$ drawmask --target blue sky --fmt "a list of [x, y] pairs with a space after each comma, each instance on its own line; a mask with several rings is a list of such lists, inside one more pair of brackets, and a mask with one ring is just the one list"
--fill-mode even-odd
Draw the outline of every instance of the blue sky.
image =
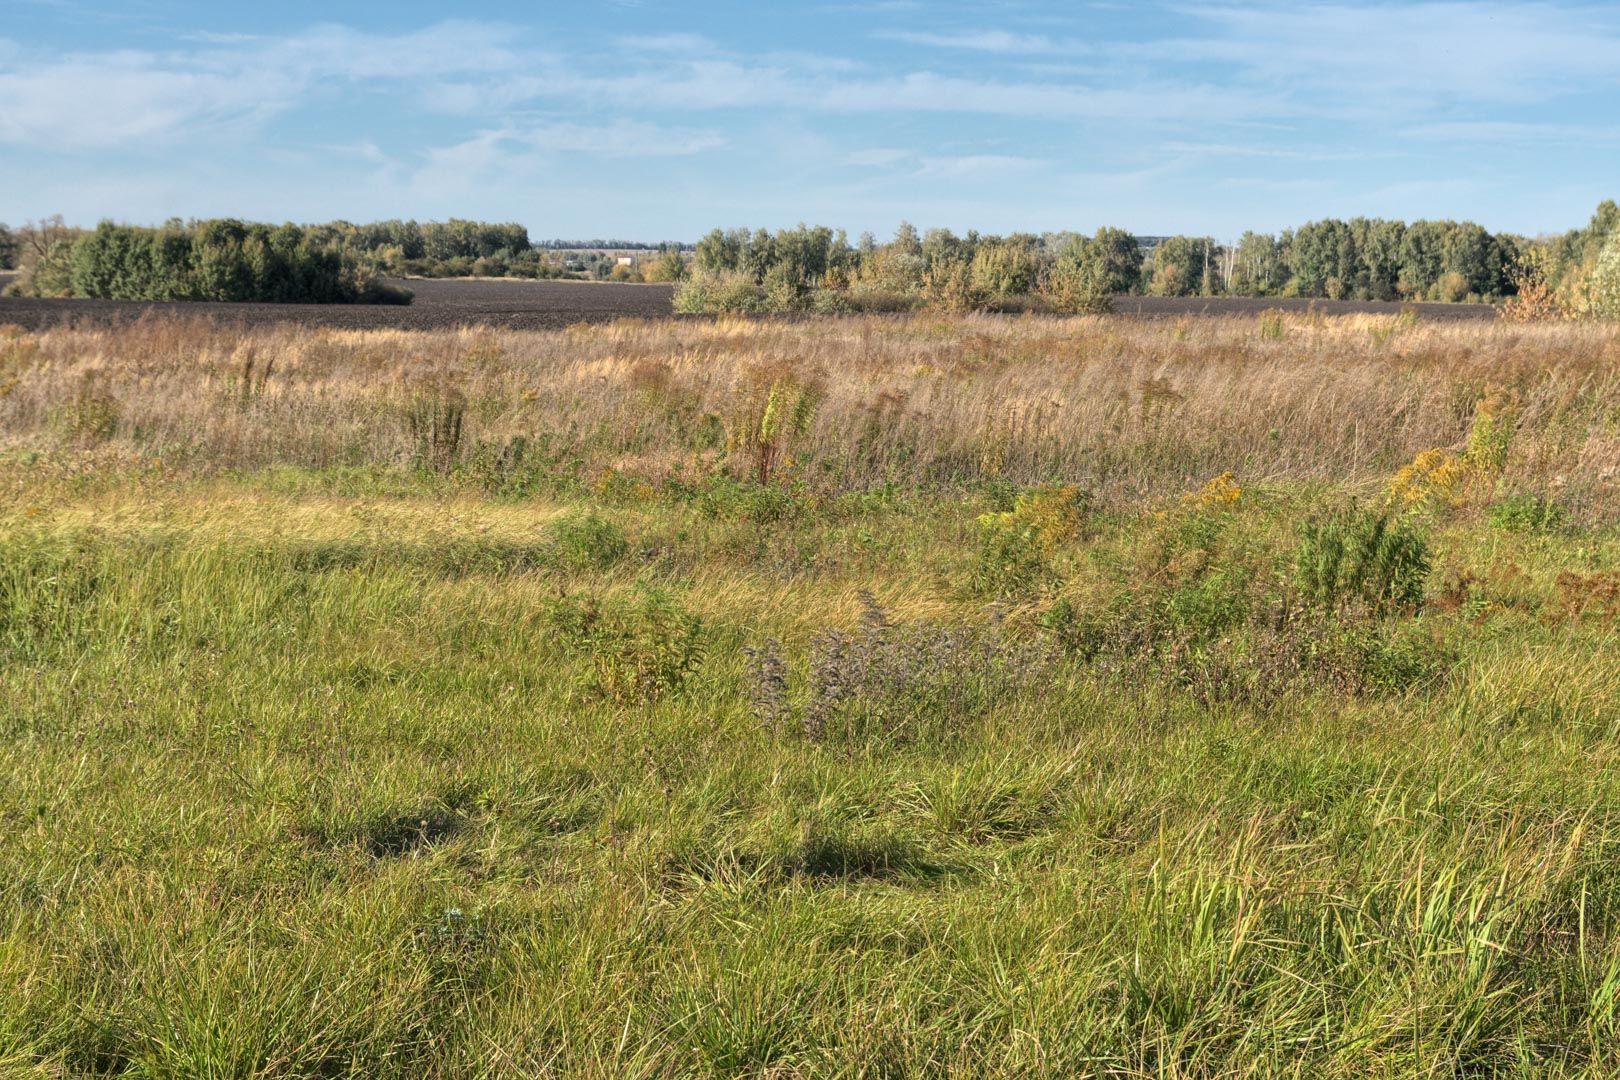
[[789, 226], [802, 220], [888, 235], [899, 221], [995, 232], [1121, 226], [1140, 233], [1189, 232], [1233, 239], [1245, 228], [1275, 230], [1325, 216], [1458, 217], [1529, 235], [1584, 224], [1599, 199], [1620, 197], [1620, 5], [1498, 2], [1352, 3], [730, 2], [550, 2], [449, 5], [413, 2], [232, 4], [152, 0], [0, 0], [0, 220], [14, 222], [59, 212], [75, 223], [227, 215], [269, 220], [479, 217], [524, 222], [536, 237], [694, 238], [714, 225]]

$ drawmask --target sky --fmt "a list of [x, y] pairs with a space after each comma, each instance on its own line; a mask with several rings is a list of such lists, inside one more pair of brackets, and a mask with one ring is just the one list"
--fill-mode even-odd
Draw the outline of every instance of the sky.
[[15, 224], [60, 212], [71, 224], [221, 216], [277, 221], [475, 218], [523, 223], [535, 238], [693, 239], [714, 226], [789, 227], [802, 221], [889, 236], [899, 222], [1001, 233], [1119, 226], [1144, 235], [1187, 233], [1232, 240], [1247, 229], [1274, 231], [1326, 216], [1451, 217], [1534, 236], [1585, 224], [1600, 199], [1620, 197], [1620, 4], [1567, 3], [1041, 2], [555, 0], [497, 3], [200, 3], [187, 0], [0, 0], [0, 220]]

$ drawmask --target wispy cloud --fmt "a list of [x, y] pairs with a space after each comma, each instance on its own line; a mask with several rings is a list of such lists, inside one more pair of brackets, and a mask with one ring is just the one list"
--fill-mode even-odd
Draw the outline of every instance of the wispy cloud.
[[874, 34], [876, 38], [931, 48], [998, 53], [1039, 54], [1060, 51], [1068, 52], [1080, 50], [1081, 46], [1071, 44], [1061, 46], [1045, 35], [1016, 33], [1002, 30], [988, 30], [944, 32], [883, 30]]
[[1602, 126], [1486, 120], [1430, 123], [1410, 126], [1398, 131], [1402, 138], [1427, 142], [1449, 142], [1497, 145], [1556, 144], [1579, 146], [1620, 146], [1620, 125]]
[[1518, 103], [1564, 93], [1592, 91], [1620, 80], [1620, 22], [1614, 8], [1474, 0], [1431, 0], [1415, 3], [1266, 3], [1183, 7], [1180, 15], [1206, 32], [1138, 46], [1136, 52], [1179, 61], [1229, 64], [1239, 78], [1289, 88], [1294, 94], [1331, 93], [1407, 113], [1453, 102]]
[[76, 150], [149, 145], [229, 131], [250, 131], [302, 101], [320, 83], [366, 80], [432, 79], [476, 71], [483, 77], [510, 70], [519, 62], [504, 28], [456, 20], [404, 34], [379, 36], [329, 24], [287, 37], [208, 42], [201, 48], [160, 52], [136, 50], [48, 55], [13, 48], [0, 75], [0, 141], [44, 148]]

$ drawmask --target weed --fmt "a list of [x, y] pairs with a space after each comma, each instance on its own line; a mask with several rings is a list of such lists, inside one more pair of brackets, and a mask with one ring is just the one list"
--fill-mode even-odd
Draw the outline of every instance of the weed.
[[462, 438], [467, 399], [459, 389], [439, 384], [429, 384], [420, 388], [408, 398], [405, 408], [406, 426], [415, 448], [414, 460], [418, 467], [445, 473], [457, 462]]
[[853, 749], [897, 745], [920, 740], [932, 743], [958, 734], [966, 723], [1007, 700], [1048, 665], [1049, 657], [1037, 646], [1010, 641], [996, 625], [943, 627], [928, 623], [894, 624], [876, 600], [867, 595], [860, 628], [854, 633], [828, 628], [810, 640], [801, 702], [790, 706], [784, 662], [777, 647], [768, 645], [754, 653], [750, 696], [758, 719], [778, 733], [795, 726], [811, 742]]
[[793, 465], [789, 452], [792, 444], [806, 433], [823, 399], [824, 391], [818, 379], [803, 379], [794, 371], [775, 368], [762, 368], [751, 371], [740, 394], [732, 429], [732, 448], [743, 455], [749, 464], [749, 471], [760, 486], [766, 486], [785, 468]]
[[1037, 488], [1017, 495], [1011, 510], [982, 514], [978, 520], [981, 531], [981, 548], [969, 584], [975, 592], [985, 595], [1014, 596], [1026, 593], [1052, 575], [1052, 558], [1077, 537], [1090, 500], [1088, 495], [1070, 484]]
[[1553, 499], [1525, 494], [1504, 497], [1493, 503], [1488, 512], [1489, 521], [1496, 528], [1510, 532], [1531, 532], [1554, 533], [1561, 531], [1569, 524], [1569, 511]]
[[1295, 581], [1302, 595], [1327, 610], [1338, 610], [1351, 603], [1363, 603], [1375, 612], [1410, 611], [1419, 607], [1430, 566], [1429, 548], [1422, 536], [1403, 519], [1365, 510], [1350, 510], [1304, 524], [1295, 561]]
[[552, 522], [548, 529], [549, 538], [559, 561], [567, 567], [604, 570], [624, 559], [630, 549], [623, 527], [600, 516], [593, 509], [570, 511]]
[[620, 705], [645, 705], [680, 693], [702, 664], [707, 654], [707, 636], [700, 618], [685, 611], [667, 592], [647, 587], [632, 601], [600, 599], [591, 595], [564, 596], [553, 604], [548, 617], [562, 640], [591, 660], [593, 669], [592, 690]]

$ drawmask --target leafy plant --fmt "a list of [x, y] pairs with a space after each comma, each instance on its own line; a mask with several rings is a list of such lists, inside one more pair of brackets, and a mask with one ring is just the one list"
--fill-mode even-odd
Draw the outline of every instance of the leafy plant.
[[551, 606], [550, 621], [565, 642], [589, 654], [593, 668], [592, 690], [617, 704], [644, 705], [681, 692], [707, 656], [707, 635], [701, 619], [687, 611], [667, 592], [649, 587], [632, 601], [603, 601], [593, 595], [562, 597]]
[[624, 558], [628, 551], [628, 541], [622, 527], [600, 516], [592, 509], [567, 513], [552, 522], [548, 530], [550, 540], [561, 562], [568, 566], [606, 569]]
[[1303, 596], [1331, 611], [1351, 602], [1360, 602], [1377, 612], [1418, 607], [1431, 563], [1427, 542], [1408, 522], [1388, 514], [1357, 509], [1305, 524], [1297, 553], [1295, 581]]
[[1490, 523], [1496, 528], [1512, 532], [1557, 532], [1565, 526], [1569, 519], [1569, 513], [1562, 505], [1550, 499], [1527, 494], [1504, 497], [1492, 505], [1488, 513]]
[[1010, 596], [1026, 592], [1050, 574], [1052, 557], [1076, 536], [1089, 505], [1089, 495], [1070, 484], [1035, 488], [1018, 495], [1011, 510], [981, 515], [978, 520], [981, 530], [981, 549], [970, 581], [978, 593]]
[[768, 485], [779, 472], [792, 463], [789, 451], [792, 443], [806, 433], [826, 393], [819, 379], [803, 378], [793, 370], [774, 368], [756, 368], [748, 375], [735, 412], [731, 437], [732, 448], [747, 459], [750, 471], [760, 486]]

